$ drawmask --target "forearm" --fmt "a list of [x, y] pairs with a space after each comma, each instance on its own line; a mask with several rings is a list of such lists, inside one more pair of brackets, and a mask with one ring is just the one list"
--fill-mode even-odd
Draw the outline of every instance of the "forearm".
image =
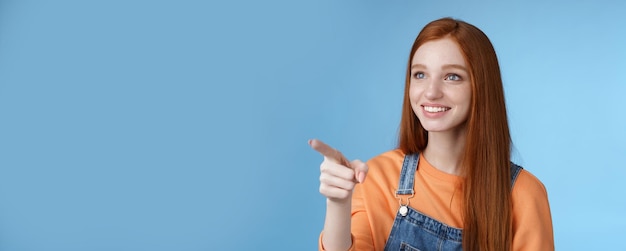
[[327, 206], [326, 215], [322, 239], [322, 242], [325, 250], [332, 251], [338, 250], [343, 251], [347, 250], [352, 246], [351, 227], [351, 200], [338, 201], [336, 200], [327, 199]]

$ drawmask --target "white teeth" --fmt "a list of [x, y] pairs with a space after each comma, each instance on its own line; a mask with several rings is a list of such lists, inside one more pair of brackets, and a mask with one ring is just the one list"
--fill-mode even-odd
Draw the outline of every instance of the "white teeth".
[[446, 111], [450, 109], [451, 108], [443, 107], [436, 107], [424, 106], [424, 111], [425, 109], [428, 113], [429, 112], [433, 113]]

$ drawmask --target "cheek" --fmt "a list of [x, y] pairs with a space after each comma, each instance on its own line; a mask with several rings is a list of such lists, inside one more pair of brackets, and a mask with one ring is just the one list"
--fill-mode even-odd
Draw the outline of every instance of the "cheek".
[[472, 95], [472, 91], [470, 87], [468, 86], [465, 90], [463, 94], [463, 99], [465, 104], [469, 107], [471, 105]]
[[463, 113], [465, 117], [469, 116], [469, 112], [471, 109], [471, 99], [472, 101], [471, 89], [468, 88], [462, 92], [460, 92], [457, 98], [458, 102], [458, 103], [462, 109]]
[[411, 87], [409, 89], [409, 97], [410, 105], [414, 113], [417, 115], [420, 113], [418, 112], [420, 108], [418, 104], [421, 94], [421, 90], [420, 92], [419, 88], [415, 88], [412, 84]]
[[462, 106], [470, 106], [472, 97], [471, 92], [471, 88], [468, 84], [463, 86], [458, 86], [454, 89], [450, 89], [449, 96], [458, 104]]
[[416, 85], [411, 84], [409, 88], [409, 98], [412, 104], [418, 101], [419, 97], [421, 93], [420, 89], [414, 86]]

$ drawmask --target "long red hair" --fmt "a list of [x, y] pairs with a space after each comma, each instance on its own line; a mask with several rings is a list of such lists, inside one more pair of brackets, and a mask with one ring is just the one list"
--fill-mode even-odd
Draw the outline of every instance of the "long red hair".
[[399, 148], [407, 154], [423, 152], [428, 143], [428, 133], [421, 125], [410, 104], [409, 91], [411, 72], [410, 66], [416, 50], [426, 42], [448, 37], [457, 43], [469, 68], [472, 94], [470, 111], [466, 124], [466, 143], [462, 160], [462, 171], [464, 178], [463, 188], [464, 194], [463, 207], [463, 249], [467, 251], [510, 250], [512, 241], [512, 217], [510, 155], [511, 138], [508, 125], [502, 79], [496, 53], [488, 37], [478, 28], [465, 22], [449, 18], [445, 18], [429, 22], [417, 36], [411, 51], [407, 70], [399, 138]]

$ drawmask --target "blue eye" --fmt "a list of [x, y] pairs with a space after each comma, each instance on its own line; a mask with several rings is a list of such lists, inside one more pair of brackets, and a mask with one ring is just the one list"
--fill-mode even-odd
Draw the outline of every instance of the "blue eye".
[[425, 78], [425, 74], [422, 72], [417, 72], [413, 74], [414, 77], [418, 79], [423, 79]]
[[460, 81], [461, 79], [461, 77], [459, 75], [455, 74], [449, 74], [446, 78], [446, 80], [456, 81]]

